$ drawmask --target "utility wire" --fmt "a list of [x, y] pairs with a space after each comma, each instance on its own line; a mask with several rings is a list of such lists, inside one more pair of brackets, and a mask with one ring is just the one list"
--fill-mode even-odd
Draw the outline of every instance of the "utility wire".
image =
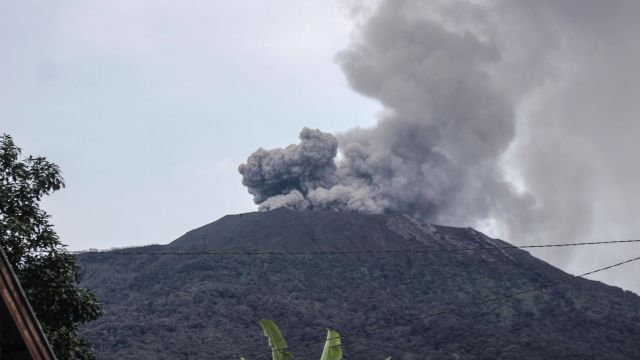
[[[191, 256], [196, 255], [256, 255], [261, 256], [284, 255], [346, 255], [369, 254], [416, 254], [425, 253], [448, 252], [480, 251], [487, 250], [516, 249], [551, 248], [610, 244], [639, 243], [640, 239], [635, 239], [631, 240], [600, 241], [592, 242], [585, 242], [550, 244], [528, 245], [507, 245], [480, 247], [414, 249], [404, 250], [377, 250], [329, 251], [189, 251], [185, 252], [163, 251], [140, 251], [136, 250], [132, 251], [125, 250], [71, 251], [65, 252], [74, 255], [92, 254], [113, 255], [187, 255]], [[32, 253], [47, 253], [50, 251], [44, 250], [37, 250]]]
[[[571, 275], [563, 278], [543, 285], [544, 286], [535, 287], [507, 294], [485, 298], [481, 300], [458, 306], [450, 307], [440, 311], [421, 315], [402, 320], [392, 322], [385, 325], [371, 326], [350, 329], [349, 337], [355, 334], [366, 333], [372, 331], [384, 329], [401, 325], [420, 320], [428, 319], [459, 311], [492, 303], [496, 303], [530, 293], [542, 291], [560, 284], [597, 273], [640, 260], [640, 256], [588, 272], [578, 275]], [[217, 359], [232, 359], [236, 360], [243, 356], [247, 358], [260, 355], [270, 354], [274, 351], [286, 351], [297, 348], [300, 348], [323, 343], [328, 340], [339, 339], [337, 338], [345, 339], [344, 335], [311, 342], [308, 342], [284, 348], [258, 352], [246, 355], [240, 355], [233, 357], [221, 357]]]

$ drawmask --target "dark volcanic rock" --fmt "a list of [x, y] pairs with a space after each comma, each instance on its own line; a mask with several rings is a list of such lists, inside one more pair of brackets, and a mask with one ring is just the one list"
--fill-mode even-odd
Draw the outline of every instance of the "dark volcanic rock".
[[[541, 292], [423, 320], [411, 321], [382, 330], [355, 332], [358, 328], [384, 325], [494, 296], [539, 286], [564, 278], [566, 274], [521, 250], [502, 250], [392, 254], [233, 256], [203, 255], [129, 255], [85, 254], [78, 257], [84, 276], [82, 284], [100, 295], [105, 311], [103, 318], [84, 327], [82, 333], [95, 346], [99, 359], [237, 359], [241, 355], [268, 350], [257, 321], [261, 318], [271, 318], [279, 324], [290, 346], [323, 339], [326, 327], [334, 327], [343, 332], [347, 359], [384, 359], [387, 355], [399, 359], [640, 359], [640, 298], [632, 293], [594, 281], [578, 279]], [[228, 216], [190, 232], [171, 243], [127, 250], [185, 252], [253, 250], [270, 251], [343, 251], [486, 247], [506, 244], [471, 229], [435, 226], [407, 217], [312, 211], [300, 212], [281, 209], [275, 211]], [[322, 347], [321, 343], [293, 350], [295, 359], [319, 359]], [[264, 354], [246, 359], [268, 359], [270, 355]]]

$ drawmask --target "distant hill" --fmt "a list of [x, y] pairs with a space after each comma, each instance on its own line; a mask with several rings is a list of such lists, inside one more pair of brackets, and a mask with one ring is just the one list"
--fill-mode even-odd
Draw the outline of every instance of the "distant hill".
[[[579, 279], [514, 299], [376, 331], [349, 336], [349, 329], [381, 325], [468, 303], [486, 296], [498, 295], [542, 285], [566, 277], [565, 273], [521, 250], [503, 250], [400, 254], [264, 256], [172, 255], [127, 255], [85, 254], [78, 257], [84, 276], [82, 285], [92, 289], [102, 301], [106, 313], [101, 319], [84, 327], [81, 332], [96, 348], [99, 359], [214, 359], [252, 353], [269, 349], [258, 325], [259, 318], [270, 318], [278, 323], [290, 346], [323, 339], [326, 326], [343, 331], [346, 359], [374, 360], [392, 356], [396, 359], [640, 359], [640, 296], [594, 281]], [[278, 209], [273, 211], [226, 216], [215, 222], [189, 232], [172, 243], [125, 250], [192, 252], [229, 250], [328, 251], [387, 250], [493, 246], [506, 244], [471, 229], [435, 226], [408, 217]], [[294, 359], [319, 359], [322, 343], [303, 349], [293, 349]], [[269, 359], [269, 354], [246, 359]]]

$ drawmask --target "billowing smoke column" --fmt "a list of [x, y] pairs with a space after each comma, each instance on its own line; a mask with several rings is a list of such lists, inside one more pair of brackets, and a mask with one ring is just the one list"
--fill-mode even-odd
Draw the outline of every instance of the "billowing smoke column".
[[313, 189], [330, 187], [335, 184], [334, 180], [336, 169], [334, 159], [337, 155], [338, 141], [333, 135], [305, 128], [300, 134], [300, 144], [281, 149], [268, 150], [260, 149], [252, 154], [245, 164], [240, 165], [239, 170], [243, 177], [243, 185], [247, 186], [261, 210], [268, 210], [280, 207], [289, 207], [301, 210], [308, 209], [313, 206], [307, 196]]
[[[372, 11], [355, 12], [357, 37], [348, 48], [336, 56], [353, 90], [382, 103], [383, 108], [377, 126], [332, 135], [304, 129], [300, 144], [285, 149], [257, 151], [241, 168], [243, 179], [262, 209], [280, 207], [411, 214], [435, 222], [494, 229], [492, 233], [516, 243], [617, 240], [638, 238], [640, 234], [640, 159], [640, 72], [637, 67], [640, 62], [640, 0], [541, 0], [523, 1], [501, 0], [380, 0]], [[613, 247], [556, 250], [538, 255], [577, 274], [628, 256], [629, 248]], [[607, 280], [640, 292], [636, 269], [605, 274]]]
[[[489, 216], [498, 211], [497, 204], [521, 202], [502, 177], [499, 167], [500, 158], [514, 137], [514, 106], [509, 97], [496, 86], [488, 70], [501, 56], [497, 43], [481, 39], [470, 32], [449, 30], [425, 18], [410, 18], [405, 7], [394, 0], [382, 4], [360, 30], [360, 39], [336, 57], [351, 86], [361, 94], [378, 100], [385, 109], [376, 127], [362, 129], [358, 128], [335, 136], [315, 130], [303, 129], [300, 135], [300, 143], [283, 149], [257, 150], [239, 169], [244, 182], [262, 211], [284, 206], [296, 209], [326, 209], [375, 213], [405, 213], [440, 222], [470, 223]], [[341, 157], [336, 159], [338, 143]]]

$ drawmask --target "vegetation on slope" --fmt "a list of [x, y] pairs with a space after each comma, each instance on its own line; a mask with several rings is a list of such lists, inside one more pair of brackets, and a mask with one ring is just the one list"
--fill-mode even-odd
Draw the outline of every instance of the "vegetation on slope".
[[[236, 358], [263, 350], [261, 335], [255, 331], [255, 321], [264, 318], [275, 319], [285, 334], [294, 334], [287, 342], [291, 346], [324, 340], [318, 334], [326, 328], [334, 328], [350, 341], [342, 346], [345, 359], [438, 359], [640, 359], [640, 298], [632, 293], [593, 281], [578, 279], [541, 292], [425, 320], [412, 321], [389, 327], [387, 331], [354, 332], [350, 330], [384, 325], [493, 296], [544, 285], [565, 277], [564, 273], [518, 249], [486, 251], [412, 254], [261, 256], [169, 255], [125, 255], [87, 254], [79, 257], [86, 276], [83, 284], [99, 293], [106, 316], [83, 328], [83, 334], [94, 343], [101, 359], [137, 359]], [[182, 251], [230, 249], [241, 243], [243, 249], [280, 250], [301, 247], [330, 250], [326, 244], [349, 244], [345, 250], [358, 248], [357, 236], [377, 242], [371, 246], [391, 248], [401, 242], [398, 232], [419, 247], [461, 246], [472, 247], [493, 241], [472, 230], [442, 227], [418, 233], [420, 226], [387, 217], [317, 212], [300, 213], [281, 211], [230, 217], [192, 232], [168, 246], [155, 246], [126, 251]], [[296, 348], [296, 357], [307, 359], [317, 358], [319, 348], [311, 346]], [[269, 247], [247, 241], [252, 236]], [[285, 221], [299, 225], [282, 226]], [[379, 245], [382, 237], [390, 243]]]

